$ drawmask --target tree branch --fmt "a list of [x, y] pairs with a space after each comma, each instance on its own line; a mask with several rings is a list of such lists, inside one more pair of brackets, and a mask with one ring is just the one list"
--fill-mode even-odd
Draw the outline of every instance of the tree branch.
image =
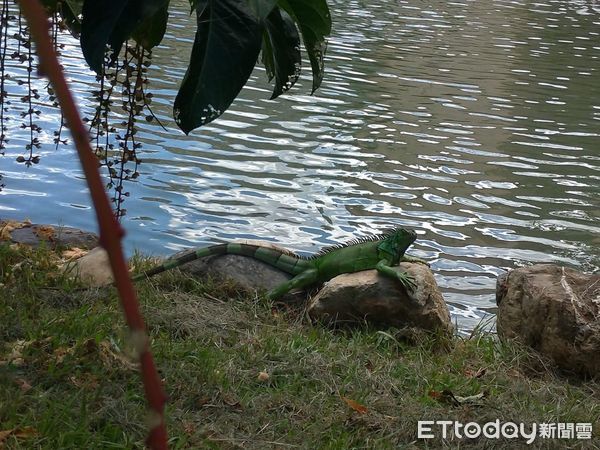
[[21, 9], [29, 24], [31, 36], [36, 45], [39, 62], [39, 73], [48, 77], [53, 86], [68, 127], [71, 132], [86, 178], [96, 213], [100, 234], [100, 243], [107, 251], [127, 323], [131, 331], [131, 337], [140, 360], [143, 384], [151, 411], [150, 429], [146, 442], [151, 449], [167, 449], [167, 434], [163, 416], [165, 396], [150, 350], [144, 322], [134, 288], [130, 279], [129, 273], [120, 242], [124, 232], [114, 216], [98, 170], [98, 161], [91, 147], [88, 134], [82, 122], [53, 48], [49, 30], [49, 24], [46, 14], [38, 0], [20, 0]]

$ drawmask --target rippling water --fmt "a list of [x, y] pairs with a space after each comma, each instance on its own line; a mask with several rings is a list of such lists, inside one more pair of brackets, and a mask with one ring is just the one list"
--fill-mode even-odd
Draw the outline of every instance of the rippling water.
[[[128, 186], [132, 196], [126, 203], [127, 248], [165, 255], [181, 248], [245, 237], [273, 240], [300, 252], [312, 252], [325, 245], [399, 225], [415, 228], [420, 236], [411, 253], [429, 260], [456, 320], [468, 329], [494, 310], [495, 276], [507, 269], [538, 262], [564, 263], [585, 270], [597, 270], [600, 263], [600, 82], [600, 5], [594, 1], [503, 1], [483, 2], [383, 1], [369, 3], [337, 0], [330, 2], [335, 27], [328, 48], [325, 80], [315, 96], [309, 96], [310, 80], [308, 72], [291, 94], [272, 102], [263, 69], [258, 68], [239, 98], [222, 118], [186, 137], [178, 131], [171, 117], [172, 103], [187, 63], [193, 32], [186, 0], [171, 18], [167, 37], [155, 54], [152, 83], [155, 111], [168, 130], [146, 123], [138, 136], [144, 144], [140, 180]], [[14, 138], [1, 164], [7, 186], [0, 198], [0, 215], [94, 229], [94, 218], [73, 150], [46, 145], [41, 164], [28, 170], [13, 162], [21, 142]], [[83, 68], [74, 43], [66, 51], [65, 65], [80, 98], [87, 99], [95, 78]], [[58, 123], [58, 115], [46, 114], [49, 130]]]

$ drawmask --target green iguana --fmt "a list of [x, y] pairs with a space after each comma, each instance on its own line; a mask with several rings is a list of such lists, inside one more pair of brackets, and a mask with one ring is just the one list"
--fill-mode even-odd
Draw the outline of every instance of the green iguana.
[[415, 286], [413, 278], [406, 273], [393, 267], [404, 261], [417, 262], [427, 264], [425, 261], [404, 255], [406, 250], [416, 240], [416, 232], [397, 227], [383, 234], [359, 239], [340, 245], [327, 248], [312, 256], [306, 257], [284, 252], [271, 248], [241, 243], [220, 244], [198, 249], [180, 257], [168, 260], [162, 264], [134, 277], [134, 282], [204, 257], [227, 254], [248, 256], [261, 261], [293, 276], [289, 281], [285, 282], [268, 292], [268, 298], [277, 299], [293, 289], [298, 289], [325, 282], [341, 274], [373, 269], [386, 276], [397, 279], [405, 289], [412, 291]]

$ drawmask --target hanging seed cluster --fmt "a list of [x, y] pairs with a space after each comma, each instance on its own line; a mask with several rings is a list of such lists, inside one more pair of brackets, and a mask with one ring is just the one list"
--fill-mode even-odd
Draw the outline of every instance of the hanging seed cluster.
[[[126, 214], [125, 201], [130, 195], [126, 188], [128, 181], [134, 180], [139, 176], [138, 167], [141, 162], [138, 155], [141, 145], [136, 136], [139, 122], [158, 120], [151, 110], [152, 94], [146, 91], [148, 83], [147, 72], [151, 62], [151, 52], [132, 41], [128, 41], [118, 57], [105, 56], [102, 74], [96, 77], [97, 87], [92, 93], [96, 104], [83, 120], [89, 125], [90, 137], [99, 163], [105, 170], [105, 175], [115, 214], [119, 218]], [[53, 90], [49, 85], [42, 85], [37, 74], [37, 58], [31, 44], [28, 28], [13, 0], [0, 0], [0, 156], [14, 157], [17, 162], [29, 167], [40, 162], [42, 147], [51, 141], [56, 150], [62, 145], [68, 145], [63, 118]], [[67, 32], [76, 35], [76, 31], [61, 15], [61, 5], [59, 1], [50, 13], [52, 38], [55, 50], [59, 55], [66, 45], [60, 41], [67, 39]], [[57, 122], [56, 130], [50, 130], [52, 139], [42, 139], [46, 136], [40, 124], [41, 114], [53, 114], [51, 120], [46, 119], [44, 123]], [[0, 190], [4, 187], [0, 166]], [[9, 147], [9, 140], [13, 141]]]
[[0, 37], [0, 154], [4, 156], [9, 143], [9, 131], [13, 137], [17, 148], [21, 150], [15, 159], [18, 163], [22, 163], [28, 167], [34, 164], [38, 164], [40, 160], [39, 150], [41, 146], [40, 135], [43, 129], [39, 124], [42, 103], [37, 76], [34, 72], [36, 68], [34, 60], [34, 53], [29, 37], [29, 30], [18, 9], [10, 0], [2, 0], [0, 15], [1, 30]]
[[[5, 64], [8, 47], [8, 23], [9, 19], [8, 0], [1, 0], [0, 13], [0, 156], [4, 156], [7, 142], [7, 127], [5, 123], [5, 116], [8, 111], [8, 94], [5, 87], [8, 75], [5, 71]], [[0, 191], [6, 186], [2, 182], [2, 174], [0, 171]]]

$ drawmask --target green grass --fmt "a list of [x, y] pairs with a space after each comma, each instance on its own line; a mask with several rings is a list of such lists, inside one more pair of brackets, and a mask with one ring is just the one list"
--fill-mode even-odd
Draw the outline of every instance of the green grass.
[[[355, 448], [389, 449], [410, 448], [519, 448], [524, 442], [485, 440], [416, 440], [417, 420], [505, 421], [526, 422], [593, 422], [594, 434], [592, 441], [563, 440], [537, 441], [530, 448], [600, 448], [600, 385], [593, 381], [579, 380], [555, 373], [547, 361], [524, 349], [499, 343], [493, 335], [477, 332], [470, 338], [447, 338], [370, 328], [333, 330], [309, 323], [301, 310], [272, 304], [260, 296], [245, 294], [226, 284], [202, 283], [175, 272], [138, 284], [139, 295], [151, 337], [153, 352], [169, 397], [166, 413], [171, 448], [261, 449], [266, 448], [346, 449]], [[56, 270], [56, 258], [47, 250], [14, 249], [0, 245], [0, 430], [24, 431], [25, 437], [9, 437], [4, 443], [9, 448], [79, 449], [142, 448], [146, 430], [145, 419], [146, 405], [137, 368], [128, 361], [127, 331], [114, 289], [79, 290]], [[473, 403], [455, 403], [439, 393], [445, 390], [462, 397], [485, 393], [485, 397]], [[350, 407], [345, 399], [353, 400], [368, 409], [363, 414]], [[268, 380], [258, 379], [261, 372], [268, 373]]]

